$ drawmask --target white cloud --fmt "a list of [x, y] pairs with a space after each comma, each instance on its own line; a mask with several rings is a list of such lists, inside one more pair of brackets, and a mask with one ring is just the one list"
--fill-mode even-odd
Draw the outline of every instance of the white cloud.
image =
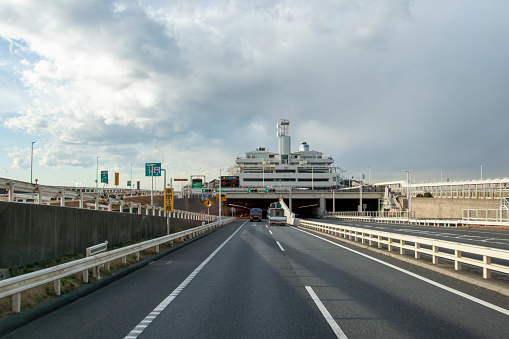
[[[482, 108], [490, 111], [482, 117], [501, 135], [501, 126], [506, 125], [507, 51], [503, 34], [507, 27], [496, 5], [481, 5], [473, 1], [445, 3], [403, 0], [309, 1], [302, 0], [260, 1], [218, 1], [60, 2], [55, 4], [13, 0], [0, 3], [0, 37], [6, 39], [0, 67], [18, 76], [19, 87], [0, 106], [4, 126], [43, 138], [45, 146], [38, 149], [41, 166], [93, 167], [97, 154], [117, 167], [133, 158], [142, 163], [149, 157], [162, 158], [181, 173], [211, 166], [217, 169], [233, 163], [234, 157], [259, 146], [277, 150], [274, 125], [281, 118], [291, 119], [295, 149], [301, 136], [316, 149], [334, 157], [341, 167], [362, 167], [377, 159], [389, 172], [403, 166], [434, 166], [422, 160], [424, 154], [436, 163], [449, 161], [451, 153], [462, 154], [462, 145], [448, 141], [465, 136], [457, 131], [489, 138], [492, 133], [477, 130], [476, 118]], [[477, 149], [471, 140], [469, 157], [478, 157], [494, 147], [488, 142], [482, 141]], [[397, 149], [411, 157], [382, 157], [380, 144], [385, 149]], [[500, 20], [488, 20], [475, 16], [480, 7]], [[507, 161], [497, 159], [497, 167], [503, 168]], [[461, 158], [456, 167], [466, 166], [467, 160]], [[4, 88], [12, 88], [12, 83], [0, 84]], [[27, 166], [20, 159], [14, 166]]]
[[16, 148], [12, 148], [7, 155], [8, 157], [13, 159], [11, 167], [15, 169], [19, 169], [23, 170], [29, 168], [30, 164], [30, 150]]

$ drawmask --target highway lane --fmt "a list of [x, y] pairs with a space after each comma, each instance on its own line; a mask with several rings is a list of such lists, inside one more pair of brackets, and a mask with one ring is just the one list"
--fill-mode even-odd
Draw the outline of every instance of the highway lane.
[[[8, 338], [54, 337], [93, 338], [105, 337], [121, 338], [130, 334], [142, 338], [164, 337], [171, 338], [234, 338], [286, 337], [297, 338], [334, 338], [343, 334], [349, 338], [382, 338], [505, 337], [509, 330], [509, 298], [455, 280], [367, 250], [352, 250], [339, 241], [331, 242], [293, 227], [267, 227], [266, 222], [254, 223], [237, 221], [88, 296], [7, 335]], [[452, 291], [459, 291], [488, 302], [485, 306], [465, 296], [460, 296]], [[445, 290], [438, 284], [443, 284], [455, 290]]]
[[288, 274], [289, 267], [284, 256], [262, 223], [253, 224], [237, 221], [224, 227], [209, 235], [116, 282], [69, 305], [8, 334], [5, 338], [105, 338], [123, 338], [133, 330], [164, 300], [173, 292], [217, 249], [231, 236], [238, 231], [217, 253], [167, 307], [152, 322], [139, 337], [191, 338], [231, 338], [290, 337], [299, 338], [322, 337], [334, 337], [333, 333], [303, 286], [296, 282], [293, 275]]
[[369, 229], [417, 236], [444, 240], [489, 247], [504, 249], [509, 251], [509, 230], [481, 229], [476, 228], [468, 229], [464, 229], [448, 227], [413, 226], [409, 225], [393, 224], [385, 224], [357, 221], [346, 221], [335, 219], [309, 219], [312, 221], [322, 222]]
[[[312, 287], [347, 336], [353, 338], [388, 338], [498, 338], [505, 337], [509, 327], [507, 323], [509, 319], [509, 298], [502, 296], [427, 270], [365, 249], [361, 249], [336, 241], [329, 242], [296, 229], [291, 230], [271, 228], [274, 233], [275, 240], [279, 241], [285, 250], [285, 254], [303, 283]], [[504, 314], [433, 284], [442, 284], [473, 297], [490, 302], [503, 308]], [[381, 264], [383, 262], [393, 266]]]

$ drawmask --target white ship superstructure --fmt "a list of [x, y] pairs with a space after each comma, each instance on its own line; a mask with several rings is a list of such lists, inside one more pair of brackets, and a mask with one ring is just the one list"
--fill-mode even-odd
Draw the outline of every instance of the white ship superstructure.
[[311, 150], [306, 142], [302, 142], [297, 152], [291, 152], [291, 147], [289, 131], [289, 120], [282, 119], [277, 125], [278, 131], [277, 135], [279, 140], [279, 153], [271, 152], [261, 146], [254, 151], [247, 152], [245, 158], [238, 158], [236, 161], [236, 174], [239, 178], [239, 186], [259, 188], [282, 187], [309, 188], [311, 189], [336, 187], [337, 181], [336, 167], [332, 166], [334, 160], [330, 157], [324, 158], [322, 152]]

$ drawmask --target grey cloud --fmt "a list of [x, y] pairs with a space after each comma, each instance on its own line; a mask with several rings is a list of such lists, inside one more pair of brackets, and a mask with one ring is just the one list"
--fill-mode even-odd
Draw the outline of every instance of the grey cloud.
[[[290, 118], [293, 150], [303, 138], [315, 149], [334, 157], [341, 167], [357, 170], [371, 166], [392, 179], [391, 173], [399, 174], [406, 169], [420, 169], [431, 176], [443, 169], [464, 176], [481, 161], [490, 162], [500, 176], [509, 163], [506, 150], [502, 148], [507, 124], [508, 52], [505, 35], [507, 24], [498, 6], [467, 1], [463, 4], [397, 0], [381, 2], [359, 0], [334, 2], [284, 1], [228, 2], [184, 2], [125, 3], [123, 10], [104, 2], [70, 3], [56, 8], [38, 5], [24, 17], [21, 11], [5, 15], [17, 22], [20, 38], [60, 70], [68, 70], [72, 79], [44, 79], [35, 67], [29, 68], [35, 80], [26, 83], [34, 92], [34, 105], [12, 119], [5, 119], [5, 125], [35, 133], [28, 125], [38, 126], [55, 145], [65, 145], [66, 151], [49, 153], [46, 164], [56, 164], [69, 157], [68, 165], [91, 166], [95, 146], [99, 145], [115, 159], [143, 156], [139, 149], [158, 147], [178, 150], [179, 159], [189, 169], [198, 161], [221, 167], [213, 158], [240, 155], [259, 146], [277, 150], [275, 123], [282, 118]], [[49, 25], [41, 36], [28, 24], [34, 12], [41, 12], [41, 18], [52, 19], [65, 31], [53, 38], [62, 41], [54, 47], [73, 56], [61, 59], [43, 48], [46, 34], [53, 33]], [[111, 61], [119, 72], [102, 76], [77, 69], [74, 63], [88, 57], [98, 62]], [[84, 156], [72, 155], [71, 147], [79, 147]], [[477, 15], [481, 8], [494, 20]], [[49, 91], [35, 93], [36, 85]], [[185, 149], [195, 159], [186, 159]], [[51, 122], [43, 125], [40, 116]], [[74, 43], [67, 39], [74, 34]]]

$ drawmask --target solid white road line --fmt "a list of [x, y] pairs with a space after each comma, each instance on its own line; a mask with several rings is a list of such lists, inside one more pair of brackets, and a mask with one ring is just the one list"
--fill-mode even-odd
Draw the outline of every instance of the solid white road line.
[[276, 241], [276, 242], [280, 248], [282, 250], [280, 251], [285, 251], [281, 244], [280, 245], [279, 241]]
[[347, 337], [337, 323], [313, 290], [311, 286], [304, 286], [317, 306], [325, 319], [329, 324], [331, 328], [335, 334], [337, 338], [346, 339], [347, 339]]
[[382, 264], [428, 283], [442, 289], [452, 293], [494, 310], [509, 316], [509, 310], [503, 308], [472, 296], [457, 290], [414, 273], [376, 258], [370, 256], [347, 247], [343, 246], [332, 241], [309, 232], [293, 227], [291, 227], [297, 230], [308, 234], [315, 237], [347, 250]]
[[143, 331], [179, 294], [193, 279], [201, 270], [225, 245], [247, 222], [247, 220], [207, 258], [167, 297], [147, 316], [128, 334], [125, 338], [133, 339], [138, 337]]

